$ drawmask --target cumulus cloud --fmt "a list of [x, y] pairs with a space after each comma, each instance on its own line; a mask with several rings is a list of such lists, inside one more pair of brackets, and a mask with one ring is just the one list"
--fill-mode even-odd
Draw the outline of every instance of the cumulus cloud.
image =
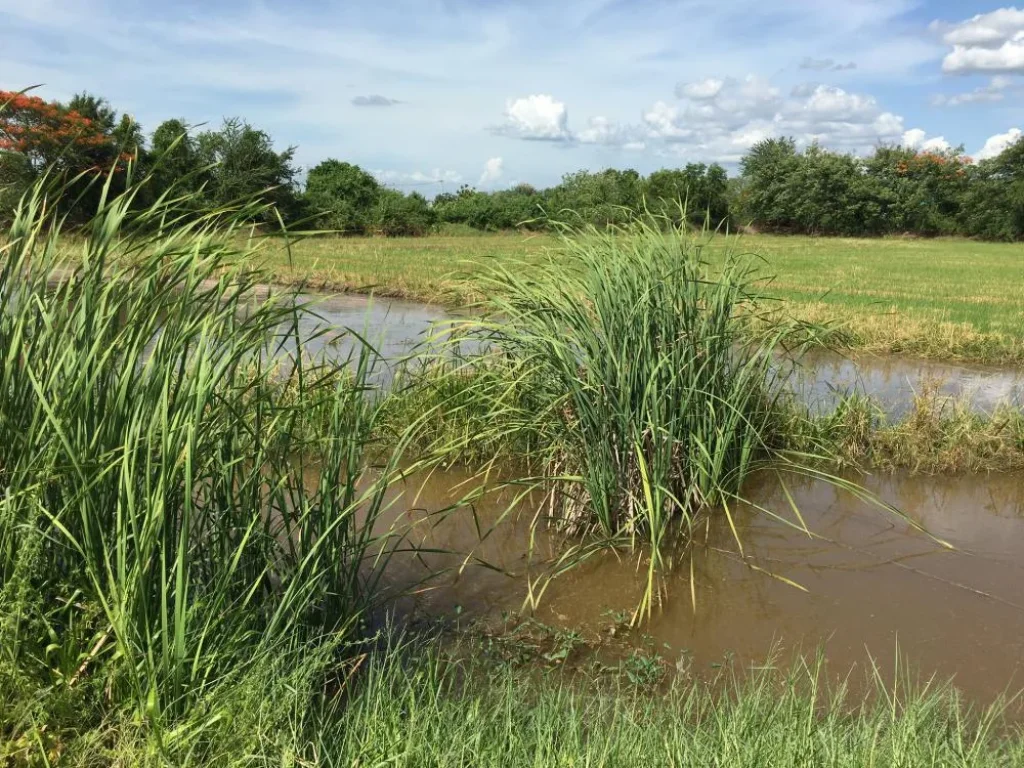
[[600, 145], [618, 147], [635, 150], [642, 149], [645, 131], [639, 126], [620, 123], [603, 116], [594, 116], [589, 119], [585, 128], [576, 132], [569, 127], [568, 112], [565, 104], [548, 95], [533, 95], [507, 101], [503, 124], [492, 129], [495, 133], [521, 139]]
[[989, 83], [967, 92], [950, 95], [938, 94], [932, 97], [932, 105], [937, 106], [944, 106], [953, 107], [973, 104], [1002, 102], [1005, 98], [1006, 93], [1015, 88], [1015, 83], [1009, 76], [998, 75], [990, 79]]
[[903, 133], [900, 142], [901, 146], [920, 151], [936, 151], [940, 152], [948, 150], [952, 147], [947, 140], [942, 136], [928, 138], [926, 131], [919, 128], [914, 128]]
[[881, 112], [873, 97], [850, 93], [838, 87], [819, 85], [804, 96], [806, 100], [798, 104], [790, 111], [794, 114], [819, 121], [840, 122], [866, 122], [871, 120]]
[[[883, 109], [874, 97], [819, 82], [799, 85], [786, 94], [768, 78], [752, 75], [742, 78], [711, 78], [676, 85], [677, 101], [658, 100], [642, 112], [640, 125], [618, 122], [604, 116], [591, 117], [583, 128], [575, 130], [570, 126], [566, 105], [545, 94], [511, 100], [506, 104], [505, 122], [494, 131], [517, 138], [556, 141], [580, 145], [614, 146], [627, 150], [649, 150], [668, 156], [719, 162], [738, 162], [754, 143], [776, 136], [792, 136], [802, 148], [814, 143], [836, 150], [866, 154], [879, 144], [903, 143], [921, 150], [938, 151], [949, 149], [949, 144], [943, 136], [930, 136], [918, 129], [908, 131], [901, 116]], [[1000, 79], [995, 86], [1004, 87]]]
[[568, 141], [573, 138], [568, 126], [568, 113], [564, 102], [557, 101], [549, 94], [535, 94], [524, 97], [507, 100], [503, 123], [493, 130], [497, 133], [523, 139], [543, 141]]
[[479, 181], [479, 186], [484, 187], [492, 185], [502, 177], [504, 172], [503, 157], [494, 157], [487, 160]]
[[724, 80], [716, 78], [708, 78], [704, 80], [677, 84], [676, 89], [676, 95], [680, 98], [687, 98], [695, 100], [703, 100], [715, 98], [721, 91], [725, 84]]
[[597, 144], [609, 146], [617, 146], [633, 150], [642, 149], [644, 135], [643, 130], [636, 126], [622, 124], [602, 116], [597, 116], [589, 119], [587, 127], [575, 134], [575, 138], [581, 143], [588, 144]]
[[905, 130], [902, 117], [882, 110], [874, 98], [863, 94], [851, 93], [834, 86], [811, 84], [795, 87], [787, 99], [769, 80], [750, 75], [744, 80], [726, 79], [712, 97], [684, 97], [678, 105], [658, 101], [644, 112], [643, 119], [649, 137], [673, 145], [671, 152], [734, 162], [755, 143], [771, 136], [792, 135], [803, 147], [815, 141], [838, 150], [865, 151], [880, 142], [897, 142]]
[[1018, 141], [1024, 136], [1024, 132], [1017, 128], [1012, 128], [1005, 133], [993, 135], [987, 139], [983, 147], [975, 154], [975, 158], [979, 160], [989, 159], [997, 156], [1002, 153], [1005, 149]]
[[389, 107], [402, 103], [398, 100], [393, 99], [377, 94], [365, 95], [357, 96], [351, 100], [352, 105], [359, 107]]
[[1024, 11], [1012, 6], [977, 15], [958, 23], [933, 22], [930, 29], [940, 34], [944, 42], [952, 46], [952, 50], [944, 58], [942, 66], [944, 72], [963, 74], [977, 73], [1012, 72], [1024, 73]]
[[1013, 7], [999, 9], [986, 13], [978, 14], [961, 22], [950, 24], [939, 21], [933, 22], [931, 26], [933, 30], [942, 33], [943, 40], [950, 45], [996, 47], [1014, 36], [1017, 32], [1024, 31], [1024, 11]]
[[426, 172], [418, 170], [410, 172], [405, 172], [393, 170], [371, 170], [371, 174], [382, 183], [393, 186], [424, 186], [447, 183], [456, 184], [461, 183], [463, 179], [462, 175], [455, 171], [436, 168]]
[[830, 58], [826, 58], [818, 59], [810, 57], [806, 57], [799, 63], [799, 68], [804, 70], [819, 71], [840, 71], [856, 69], [856, 63], [851, 61], [844, 63], [840, 63]]

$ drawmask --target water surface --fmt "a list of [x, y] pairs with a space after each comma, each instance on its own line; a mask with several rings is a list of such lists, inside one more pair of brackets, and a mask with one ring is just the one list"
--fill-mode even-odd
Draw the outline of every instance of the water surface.
[[[1020, 476], [945, 477], [861, 477], [866, 487], [957, 549], [948, 551], [907, 522], [823, 482], [787, 481], [788, 488], [814, 536], [747, 508], [736, 517], [743, 553], [720, 517], [698, 533], [693, 549], [695, 608], [691, 596], [689, 560], [684, 561], [666, 580], [660, 604], [643, 630], [651, 646], [670, 661], [701, 673], [732, 657], [744, 664], [762, 663], [776, 647], [785, 654], [825, 649], [832, 669], [864, 668], [871, 656], [891, 675], [897, 656], [908, 658], [923, 677], [951, 678], [972, 697], [988, 701], [1009, 689], [1024, 689], [1024, 484]], [[464, 617], [495, 620], [524, 606], [526, 576], [542, 574], [545, 561], [564, 550], [564, 542], [542, 535], [531, 547], [528, 520], [537, 510], [529, 498], [519, 506], [520, 519], [490, 527], [506, 510], [515, 493], [510, 489], [494, 493], [474, 506], [475, 515], [464, 510], [441, 519], [432, 515], [463, 495], [467, 477], [450, 472], [408, 482], [401, 508], [415, 508], [404, 520], [416, 523], [410, 541], [461, 555], [428, 554], [394, 562], [396, 578], [410, 584], [427, 579], [405, 608], [424, 617]], [[551, 582], [535, 614], [541, 622], [598, 636], [609, 631], [614, 616], [631, 613], [643, 593], [646, 559], [607, 551]], [[747, 489], [750, 498], [792, 520], [792, 515], [778, 479], [763, 477]], [[443, 568], [453, 569], [434, 580], [428, 574]]]
[[[846, 356], [825, 352], [817, 352], [804, 357], [794, 372], [793, 386], [799, 397], [815, 409], [828, 412], [845, 394], [860, 393], [874, 398], [889, 417], [898, 419], [911, 409], [915, 396], [934, 386], [941, 398], [964, 401], [977, 411], [990, 412], [1003, 403], [1024, 406], [1024, 374], [1018, 369], [938, 362], [890, 356]], [[351, 353], [355, 340], [339, 331], [349, 327], [365, 337], [391, 364], [417, 350], [429, 349], [446, 322], [459, 317], [435, 305], [343, 294], [332, 296], [307, 296], [319, 318], [306, 317], [301, 327], [310, 336], [317, 327], [325, 325], [335, 330], [313, 340], [309, 345], [309, 353], [343, 359]]]

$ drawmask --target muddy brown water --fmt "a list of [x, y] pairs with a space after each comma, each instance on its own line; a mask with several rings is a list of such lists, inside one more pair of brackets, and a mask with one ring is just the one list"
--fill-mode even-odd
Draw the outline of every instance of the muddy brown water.
[[[747, 509], [735, 518], [745, 559], [723, 519], [715, 519], [697, 534], [693, 548], [695, 608], [691, 597], [689, 560], [669, 574], [651, 619], [620, 641], [625, 649], [640, 644], [699, 675], [729, 660], [743, 665], [764, 663], [774, 652], [784, 666], [788, 655], [825, 651], [831, 670], [867, 670], [873, 658], [890, 680], [898, 658], [909, 662], [918, 677], [950, 680], [975, 700], [990, 701], [1004, 692], [1024, 689], [1024, 484], [1022, 476], [861, 477], [862, 484], [957, 549], [946, 550], [905, 521], [828, 484], [789, 479], [786, 484], [815, 539], [792, 526]], [[531, 544], [528, 519], [536, 510], [528, 498], [504, 522], [494, 525], [508, 510], [514, 490], [495, 491], [468, 509], [437, 516], [465, 492], [466, 475], [449, 473], [407, 481], [398, 504], [400, 525], [411, 524], [410, 544], [455, 553], [398, 554], [389, 566], [396, 583], [415, 589], [401, 604], [406, 616], [498, 622], [504, 613], [523, 610], [528, 575], [539, 576], [565, 543], [543, 534]], [[541, 622], [594, 638], [606, 636], [620, 615], [630, 613], [639, 603], [645, 575], [643, 557], [605, 552], [553, 580], [532, 615]], [[761, 477], [746, 490], [750, 499], [792, 520], [780, 482]]]
[[[1024, 476], [983, 475], [955, 477], [876, 476], [855, 479], [956, 549], [947, 551], [907, 522], [826, 483], [788, 480], [788, 490], [815, 537], [747, 508], [736, 518], [744, 556], [723, 520], [715, 518], [692, 547], [696, 608], [692, 602], [689, 561], [666, 578], [661, 600], [649, 622], [622, 639], [625, 644], [645, 642], [670, 662], [681, 660], [698, 674], [730, 658], [743, 664], [762, 664], [774, 649], [783, 655], [825, 650], [831, 669], [866, 668], [873, 658], [891, 680], [897, 657], [907, 660], [920, 676], [951, 680], [970, 697], [987, 702], [1003, 692], [1024, 689]], [[396, 555], [388, 572], [396, 587], [414, 592], [400, 602], [407, 616], [498, 622], [504, 613], [523, 610], [528, 575], [539, 576], [567, 543], [547, 535], [531, 538], [529, 520], [536, 512], [536, 499], [525, 498], [502, 524], [494, 523], [506, 511], [516, 491], [493, 492], [472, 505], [438, 516], [476, 483], [457, 471], [406, 481], [390, 517], [417, 547], [447, 551]], [[1024, 404], [1024, 377], [1019, 370], [884, 357], [809, 356], [794, 382], [800, 397], [815, 408], [829, 409], [843, 393], [858, 392], [874, 397], [890, 416], [898, 418], [911, 407], [914, 395], [936, 381], [940, 395], [966, 400], [974, 410], [990, 411], [1002, 403]], [[637, 606], [644, 586], [643, 557], [605, 552], [552, 581], [533, 615], [544, 623], [598, 637]], [[316, 310], [326, 324], [360, 330], [391, 361], [415, 350], [449, 314], [437, 307], [409, 302], [337, 296], [316, 298]], [[746, 490], [751, 500], [791, 518], [787, 496], [776, 479], [760, 478]], [[315, 341], [317, 352], [347, 355], [346, 340], [328, 336]]]

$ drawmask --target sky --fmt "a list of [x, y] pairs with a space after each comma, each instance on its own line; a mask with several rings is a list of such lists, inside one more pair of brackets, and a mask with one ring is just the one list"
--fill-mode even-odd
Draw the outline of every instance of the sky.
[[359, 163], [389, 185], [430, 195], [466, 184], [492, 190], [523, 182], [546, 187], [576, 169], [635, 168], [645, 173], [690, 162], [720, 162], [732, 169], [750, 145], [768, 136], [792, 135], [802, 147], [814, 141], [833, 149], [862, 153], [881, 143], [902, 142], [925, 150], [961, 146], [974, 158], [995, 154], [1024, 129], [1024, 9], [978, 0], [290, 0], [149, 0], [0, 0], [0, 88], [14, 90], [41, 83], [36, 95], [61, 100], [83, 89], [103, 96], [150, 131], [166, 118], [181, 117], [190, 125], [216, 126], [225, 117], [240, 116], [272, 135], [278, 147], [297, 146], [296, 161], [305, 169], [328, 157]]

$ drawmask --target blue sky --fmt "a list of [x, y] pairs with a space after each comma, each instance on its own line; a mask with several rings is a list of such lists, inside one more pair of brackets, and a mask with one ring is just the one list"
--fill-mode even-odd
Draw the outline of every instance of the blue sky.
[[167, 117], [183, 117], [193, 125], [238, 115], [269, 131], [279, 145], [298, 145], [297, 161], [307, 167], [328, 156], [356, 162], [398, 187], [432, 193], [467, 183], [492, 189], [523, 181], [546, 186], [578, 168], [634, 167], [644, 172], [700, 160], [734, 164], [751, 142], [780, 133], [846, 151], [864, 152], [880, 142], [904, 141], [926, 149], [962, 145], [974, 156], [993, 153], [1024, 126], [1024, 9], [974, 0], [473, 0], [226, 0], [151, 2], [140, 0], [0, 0], [0, 88], [15, 89], [42, 82], [41, 96], [61, 99], [83, 89], [103, 95], [150, 130]]

